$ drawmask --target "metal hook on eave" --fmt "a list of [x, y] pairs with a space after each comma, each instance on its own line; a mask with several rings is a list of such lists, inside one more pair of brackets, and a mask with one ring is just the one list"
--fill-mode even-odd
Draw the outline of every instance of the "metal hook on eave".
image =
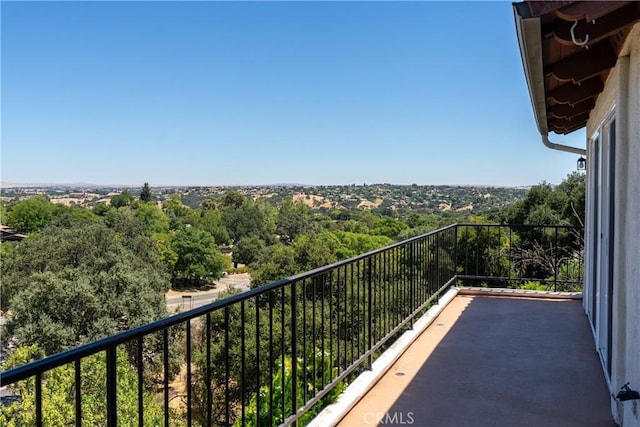
[[587, 34], [585, 35], [585, 39], [582, 41], [578, 41], [576, 38], [574, 31], [577, 26], [578, 22], [578, 20], [576, 19], [570, 30], [570, 33], [572, 41], [575, 45], [580, 46], [584, 46], [587, 50], [588, 48], [587, 44], [589, 40], [589, 35]]

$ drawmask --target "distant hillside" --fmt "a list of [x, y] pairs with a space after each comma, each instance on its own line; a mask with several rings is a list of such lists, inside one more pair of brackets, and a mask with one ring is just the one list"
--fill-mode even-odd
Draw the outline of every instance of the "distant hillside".
[[[315, 186], [287, 184], [285, 185], [253, 186], [218, 186], [152, 187], [152, 194], [155, 200], [162, 201], [175, 193], [179, 194], [184, 204], [193, 208], [199, 208], [204, 199], [220, 197], [232, 190], [254, 199], [263, 199], [275, 206], [279, 206], [286, 198], [291, 197], [294, 201], [301, 202], [313, 209], [323, 212], [339, 210], [371, 210], [381, 213], [414, 211], [427, 213], [448, 212], [465, 212], [469, 214], [476, 214], [505, 207], [525, 196], [529, 187], [422, 185], [400, 185], [388, 184]], [[96, 186], [81, 183], [77, 184], [19, 185], [3, 187], [2, 198], [5, 202], [46, 194], [54, 203], [90, 207], [98, 203], [108, 202], [109, 198], [125, 189], [135, 196], [139, 195], [140, 187], [126, 186]]]

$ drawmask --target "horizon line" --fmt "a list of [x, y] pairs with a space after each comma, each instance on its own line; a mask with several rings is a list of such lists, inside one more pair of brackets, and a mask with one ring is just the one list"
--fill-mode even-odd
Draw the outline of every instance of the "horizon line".
[[[414, 186], [423, 187], [427, 186], [440, 187], [485, 187], [510, 188], [531, 187], [538, 184], [459, 184], [419, 184], [415, 183], [407, 184], [401, 184], [386, 182], [380, 182], [376, 183], [366, 183], [358, 184], [354, 183], [342, 184], [313, 184], [291, 183], [253, 184], [154, 184], [156, 185], [149, 184], [149, 188], [173, 188], [196, 187], [299, 187], [336, 187], [357, 186], [355, 187], [388, 185], [397, 186]], [[20, 182], [0, 181], [0, 189], [21, 188], [54, 187], [76, 188], [79, 187], [102, 188], [142, 188], [144, 184], [99, 184], [80, 182], [64, 182], [60, 183], [52, 182]]]

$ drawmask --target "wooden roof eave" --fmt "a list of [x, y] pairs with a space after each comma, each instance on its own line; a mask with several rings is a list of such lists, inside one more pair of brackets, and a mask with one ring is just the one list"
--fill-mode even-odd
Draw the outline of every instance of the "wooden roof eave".
[[[550, 130], [548, 124], [545, 85], [545, 78], [542, 49], [542, 35], [540, 18], [527, 16], [517, 3], [513, 5], [517, 36], [526, 80], [537, 125], [543, 144], [549, 148], [578, 154], [586, 155], [585, 149], [550, 142], [548, 135]], [[568, 133], [583, 126], [579, 125], [571, 130], [556, 128], [550, 129], [557, 133]]]

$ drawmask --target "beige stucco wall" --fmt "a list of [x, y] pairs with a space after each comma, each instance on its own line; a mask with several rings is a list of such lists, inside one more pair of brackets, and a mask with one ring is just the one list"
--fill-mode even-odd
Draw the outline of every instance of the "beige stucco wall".
[[[587, 136], [593, 135], [613, 108], [615, 108], [616, 130], [615, 191], [615, 230], [613, 238], [614, 261], [613, 330], [613, 366], [611, 380], [611, 390], [615, 395], [624, 383], [629, 382], [632, 389], [640, 391], [640, 24], [636, 24], [629, 36], [616, 66], [610, 75], [587, 124]], [[612, 413], [621, 425], [640, 427], [640, 401], [618, 402], [612, 398]], [[588, 232], [586, 245], [591, 246], [595, 236]], [[596, 156], [590, 144], [588, 157]], [[588, 203], [593, 203], [593, 195], [589, 194]], [[587, 257], [595, 256], [587, 250]], [[589, 292], [589, 284], [584, 291]]]

